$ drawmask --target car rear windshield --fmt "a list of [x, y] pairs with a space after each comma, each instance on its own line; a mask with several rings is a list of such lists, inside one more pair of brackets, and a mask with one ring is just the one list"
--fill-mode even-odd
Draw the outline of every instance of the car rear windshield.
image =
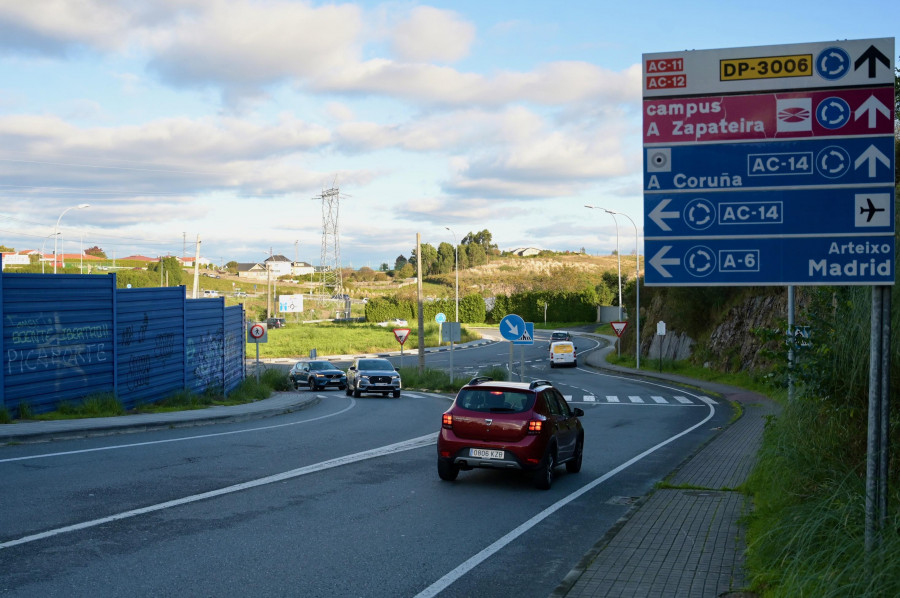
[[529, 410], [532, 406], [535, 394], [527, 392], [475, 389], [462, 389], [457, 397], [456, 404], [461, 408], [474, 411], [494, 413], [516, 413]]

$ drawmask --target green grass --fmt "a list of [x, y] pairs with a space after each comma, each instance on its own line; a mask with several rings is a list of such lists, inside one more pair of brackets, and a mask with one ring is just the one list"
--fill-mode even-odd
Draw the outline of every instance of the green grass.
[[896, 485], [889, 488], [888, 516], [881, 543], [870, 555], [866, 556], [864, 537], [865, 509], [865, 476], [864, 447], [856, 446], [847, 438], [865, 436], [865, 417], [848, 409], [836, 410], [812, 401], [796, 401], [783, 407], [782, 413], [768, 423], [758, 465], [744, 486], [754, 496], [755, 509], [748, 518], [748, 551], [747, 564], [752, 580], [752, 588], [766, 597], [827, 596], [878, 597], [900, 595], [900, 494]]
[[[773, 383], [772, 379], [763, 374], [751, 373], [743, 371], [731, 373], [695, 365], [686, 360], [682, 361], [676, 361], [664, 359], [660, 361], [651, 357], [643, 356], [641, 362], [641, 371], [651, 371], [675, 374], [706, 381], [720, 383], [756, 391], [765, 394], [770, 397], [775, 397], [783, 395], [785, 391]], [[633, 356], [624, 354], [620, 357], [610, 352], [607, 356], [607, 362], [611, 364], [631, 368], [636, 368], [636, 362]]]
[[[425, 368], [423, 375], [419, 374], [417, 367], [398, 367], [404, 389], [416, 389], [455, 393], [464, 385], [468, 383], [471, 377], [465, 376], [455, 376], [451, 383], [449, 373], [442, 370]], [[496, 380], [506, 380], [507, 374], [506, 370], [501, 368], [490, 368], [479, 371], [478, 376], [488, 376]]]
[[[377, 353], [400, 350], [400, 346], [394, 335], [392, 326], [384, 327], [368, 323], [326, 323], [291, 324], [279, 329], [268, 329], [268, 342], [259, 344], [260, 358], [298, 358], [308, 356], [313, 348], [319, 356]], [[438, 328], [436, 323], [425, 324], [425, 344], [430, 347], [439, 345]], [[414, 352], [418, 346], [418, 329], [412, 321], [408, 327], [412, 330], [404, 345], [405, 352]], [[479, 339], [479, 335], [463, 327], [461, 343]], [[246, 343], [246, 354], [247, 358], [256, 358], [256, 344]]]

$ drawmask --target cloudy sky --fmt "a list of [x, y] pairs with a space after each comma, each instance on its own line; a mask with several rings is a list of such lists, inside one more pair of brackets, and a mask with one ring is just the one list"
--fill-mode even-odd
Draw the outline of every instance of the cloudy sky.
[[[626, 213], [641, 227], [641, 53], [897, 36], [900, 26], [895, 2], [782, 1], [590, 1], [316, 2], [285, 0], [0, 0], [0, 243], [20, 249], [52, 247], [56, 222], [65, 209], [87, 202], [90, 208], [68, 210], [61, 223], [66, 252], [97, 244], [111, 256], [192, 254], [199, 234], [202, 255], [216, 262], [262, 260], [270, 252], [319, 264], [323, 225], [321, 193], [336, 184], [340, 189], [339, 236], [342, 265], [379, 267], [411, 252], [418, 232], [433, 246], [488, 228], [502, 250], [521, 246], [608, 253], [616, 247], [616, 229], [609, 215], [582, 207], [587, 203]], [[622, 251], [634, 246], [634, 228], [620, 218]]]

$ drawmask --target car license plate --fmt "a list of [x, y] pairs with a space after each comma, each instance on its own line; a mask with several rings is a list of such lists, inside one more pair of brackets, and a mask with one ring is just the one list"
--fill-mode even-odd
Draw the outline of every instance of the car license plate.
[[505, 455], [505, 452], [501, 450], [495, 450], [481, 449], [472, 448], [470, 451], [470, 456], [474, 457], [492, 459], [504, 459]]

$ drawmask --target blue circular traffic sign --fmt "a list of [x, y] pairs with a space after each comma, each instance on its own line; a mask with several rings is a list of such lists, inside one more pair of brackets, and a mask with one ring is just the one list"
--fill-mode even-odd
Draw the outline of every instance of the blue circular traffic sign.
[[438, 323], [442, 323], [446, 321], [446, 317], [444, 313], [440, 313], [436, 314], [435, 318], [435, 322]]
[[825, 128], [831, 130], [839, 129], [849, 122], [851, 115], [851, 110], [847, 101], [839, 97], [830, 97], [820, 102], [816, 109], [816, 118], [819, 124]]
[[505, 340], [514, 341], [520, 339], [526, 330], [524, 319], [520, 316], [516, 314], [509, 314], [502, 319], [499, 326], [501, 334]]
[[833, 81], [841, 78], [849, 72], [851, 64], [851, 60], [849, 54], [842, 48], [836, 46], [827, 48], [818, 54], [816, 58], [816, 71], [822, 78]]

